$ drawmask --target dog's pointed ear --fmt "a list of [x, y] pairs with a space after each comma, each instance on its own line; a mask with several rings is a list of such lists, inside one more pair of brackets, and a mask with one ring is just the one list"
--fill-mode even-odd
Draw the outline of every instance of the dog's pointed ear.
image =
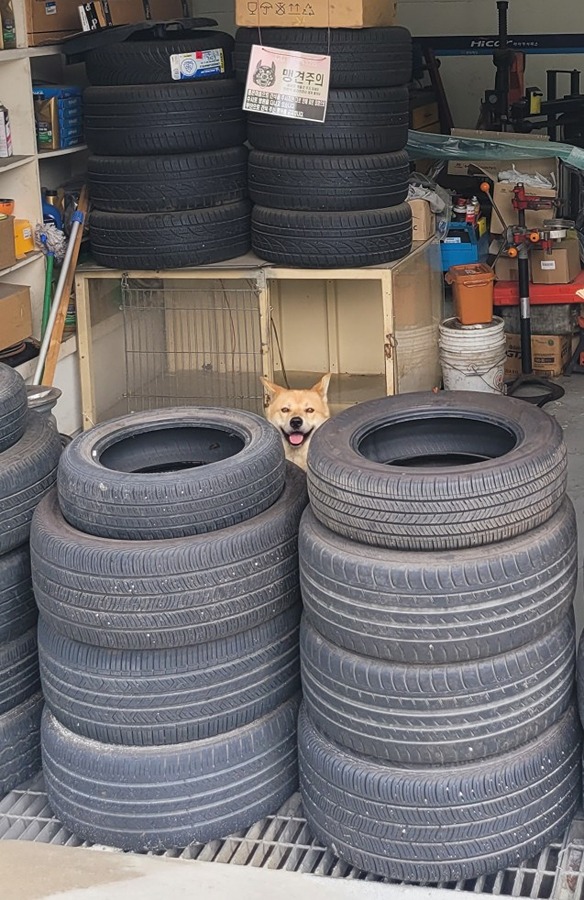
[[262, 376], [261, 376], [260, 380], [266, 389], [269, 395], [271, 400], [285, 389]]
[[316, 392], [321, 396], [323, 400], [327, 399], [328, 392], [331, 376], [332, 378], [332, 373], [327, 373], [310, 389]]

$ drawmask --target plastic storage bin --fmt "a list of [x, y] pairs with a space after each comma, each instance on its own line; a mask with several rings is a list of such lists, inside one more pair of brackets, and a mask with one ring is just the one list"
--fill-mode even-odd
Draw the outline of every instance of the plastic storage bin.
[[474, 325], [490, 323], [493, 317], [493, 304], [495, 275], [492, 269], [484, 263], [475, 263], [467, 265], [454, 266], [449, 269], [446, 278], [447, 282], [452, 285], [455, 315], [463, 325]]

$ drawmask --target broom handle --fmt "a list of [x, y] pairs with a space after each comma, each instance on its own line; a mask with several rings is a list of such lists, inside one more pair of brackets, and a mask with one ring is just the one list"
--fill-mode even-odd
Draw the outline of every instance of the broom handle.
[[36, 368], [32, 381], [33, 385], [43, 384], [52, 386], [67, 308], [83, 232], [83, 228], [87, 207], [87, 192], [85, 186], [81, 193], [77, 210], [72, 217], [72, 227], [67, 249], [61, 270], [45, 332], [43, 337]]

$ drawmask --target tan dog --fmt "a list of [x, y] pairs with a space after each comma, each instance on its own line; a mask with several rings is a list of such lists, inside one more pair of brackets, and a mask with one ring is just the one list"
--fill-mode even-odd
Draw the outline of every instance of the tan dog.
[[327, 373], [310, 390], [290, 390], [273, 383], [262, 377], [262, 381], [269, 395], [270, 401], [266, 411], [266, 418], [280, 430], [284, 446], [286, 458], [306, 471], [308, 449], [312, 433], [330, 417], [327, 396], [331, 373]]

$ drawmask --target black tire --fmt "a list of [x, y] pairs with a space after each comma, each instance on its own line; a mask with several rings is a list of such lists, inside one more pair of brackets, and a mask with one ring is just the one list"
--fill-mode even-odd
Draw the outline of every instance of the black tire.
[[250, 221], [251, 204], [245, 200], [206, 209], [144, 214], [91, 211], [89, 222], [91, 251], [97, 264], [116, 269], [143, 269], [152, 270], [199, 266], [231, 259], [245, 254], [251, 248]]
[[0, 646], [0, 716], [27, 700], [30, 696], [40, 689], [40, 681], [37, 650], [37, 640], [36, 629], [34, 626], [26, 633]]
[[161, 650], [129, 651], [98, 648], [64, 638], [41, 618], [39, 625], [39, 657], [44, 695], [49, 709], [62, 724], [79, 735], [109, 744], [138, 746], [165, 745], [210, 738], [249, 724], [269, 713], [299, 691], [298, 626], [301, 608], [299, 604], [276, 617], [248, 631], [207, 644]]
[[496, 872], [535, 856], [549, 842], [561, 839], [581, 799], [581, 730], [573, 707], [560, 720], [535, 741], [493, 759], [451, 767], [407, 768], [358, 757], [335, 746], [319, 734], [302, 708], [299, 721], [299, 750], [300, 782], [304, 811], [312, 834], [352, 866], [377, 875], [406, 881], [453, 882]]
[[37, 609], [32, 588], [30, 558], [30, 551], [26, 544], [0, 557], [0, 645], [16, 638], [35, 626], [37, 619]]
[[408, 193], [409, 161], [407, 152], [361, 156], [309, 156], [267, 153], [253, 150], [249, 159], [249, 193], [253, 202], [261, 206], [280, 209], [313, 211], [324, 210], [362, 210], [387, 208], [404, 203]]
[[35, 517], [31, 543], [35, 595], [42, 614], [59, 633], [83, 643], [116, 649], [137, 649], [182, 647], [220, 640], [258, 626], [299, 602], [297, 542], [298, 523], [307, 499], [303, 473], [291, 463], [285, 491], [271, 508], [247, 522], [209, 534], [163, 542], [114, 542], [80, 533], [65, 522], [54, 495], [41, 504]]
[[84, 840], [128, 850], [141, 851], [184, 847], [192, 842], [205, 843], [248, 827], [265, 816], [276, 813], [279, 807], [297, 788], [296, 726], [298, 699], [294, 697], [265, 717], [220, 737], [166, 747], [112, 747], [80, 737], [65, 729], [46, 709], [42, 723], [43, 767], [50, 806], [66, 827]]
[[87, 143], [94, 154], [133, 156], [190, 153], [219, 149], [243, 144], [246, 138], [244, 114], [242, 108], [242, 86], [231, 80], [221, 80], [204, 83], [180, 82], [175, 84], [152, 86], [148, 85], [101, 87], [89, 87], [84, 93], [84, 128]]
[[87, 77], [91, 85], [117, 85], [174, 83], [172, 75], [170, 57], [174, 55], [192, 53], [199, 51], [219, 49], [223, 51], [223, 73], [204, 77], [205, 81], [212, 79], [230, 77], [232, 73], [232, 54], [234, 46], [233, 38], [224, 32], [202, 31], [187, 34], [180, 34], [158, 40], [131, 40], [104, 46], [88, 51], [85, 55]]
[[567, 497], [557, 513], [547, 522], [532, 531], [504, 543], [452, 553], [447, 551], [433, 554], [386, 550], [352, 542], [331, 532], [320, 523], [309, 508], [303, 514], [299, 537], [300, 579], [305, 612], [316, 629], [331, 642], [357, 654], [404, 663], [422, 664], [460, 662], [503, 654], [540, 638], [572, 609], [577, 580], [577, 546], [576, 515]]
[[205, 208], [238, 201], [247, 198], [247, 148], [234, 147], [211, 152], [165, 156], [119, 157], [90, 157], [87, 166], [92, 208], [100, 211], [120, 213], [162, 212]]
[[411, 81], [412, 69], [412, 47], [410, 33], [404, 27], [378, 27], [358, 29], [338, 28], [262, 28], [261, 32], [256, 28], [241, 28], [237, 30], [234, 56], [237, 78], [244, 82], [246, 78], [252, 44], [262, 44], [267, 47], [331, 56], [330, 87], [378, 87], [404, 85]]
[[248, 140], [255, 149], [278, 153], [333, 155], [355, 155], [385, 153], [402, 150], [407, 144], [409, 115], [408, 108], [408, 91], [406, 87], [330, 90], [325, 124], [256, 113], [248, 113]]
[[499, 395], [470, 392], [426, 392], [373, 400], [347, 409], [319, 429], [312, 438], [308, 458], [308, 484], [312, 510], [326, 527], [354, 541], [397, 549], [428, 550], [457, 549], [504, 541], [531, 530], [549, 519], [560, 506], [565, 496], [567, 460], [562, 430], [555, 419], [533, 405]]
[[252, 248], [260, 258], [278, 265], [305, 268], [358, 267], [382, 264], [401, 259], [409, 253], [412, 245], [412, 219], [410, 205], [403, 203], [396, 207], [359, 212], [297, 212], [254, 206], [252, 213]]
[[271, 506], [282, 492], [286, 476], [286, 467], [281, 439], [275, 428], [260, 416], [244, 411], [187, 407], [156, 410], [132, 414], [103, 423], [78, 436], [63, 452], [58, 474], [59, 503], [64, 516], [74, 527], [89, 534], [121, 540], [143, 540], [166, 539], [209, 532], [235, 525], [259, 514]]
[[547, 634], [517, 650], [479, 661], [419, 666], [376, 660], [350, 653], [327, 641], [305, 620], [301, 632], [302, 684], [307, 713], [317, 729], [334, 742], [361, 755], [404, 765], [444, 765], [474, 761], [508, 752], [535, 739], [559, 720], [573, 700], [575, 660], [574, 622], [572, 612]]
[[22, 704], [0, 716], [0, 798], [39, 772], [41, 767], [40, 726], [43, 703], [42, 693], [37, 693]]
[[7, 365], [0, 363], [0, 453], [14, 445], [23, 436], [26, 426], [28, 409], [27, 402], [27, 393], [25, 383], [20, 374]]
[[39, 502], [55, 483], [57, 475], [57, 467], [62, 448], [58, 433], [37, 413], [29, 412], [26, 429], [22, 437], [11, 447], [3, 452], [0, 463], [0, 555], [5, 554], [23, 544], [28, 540], [33, 512]]

